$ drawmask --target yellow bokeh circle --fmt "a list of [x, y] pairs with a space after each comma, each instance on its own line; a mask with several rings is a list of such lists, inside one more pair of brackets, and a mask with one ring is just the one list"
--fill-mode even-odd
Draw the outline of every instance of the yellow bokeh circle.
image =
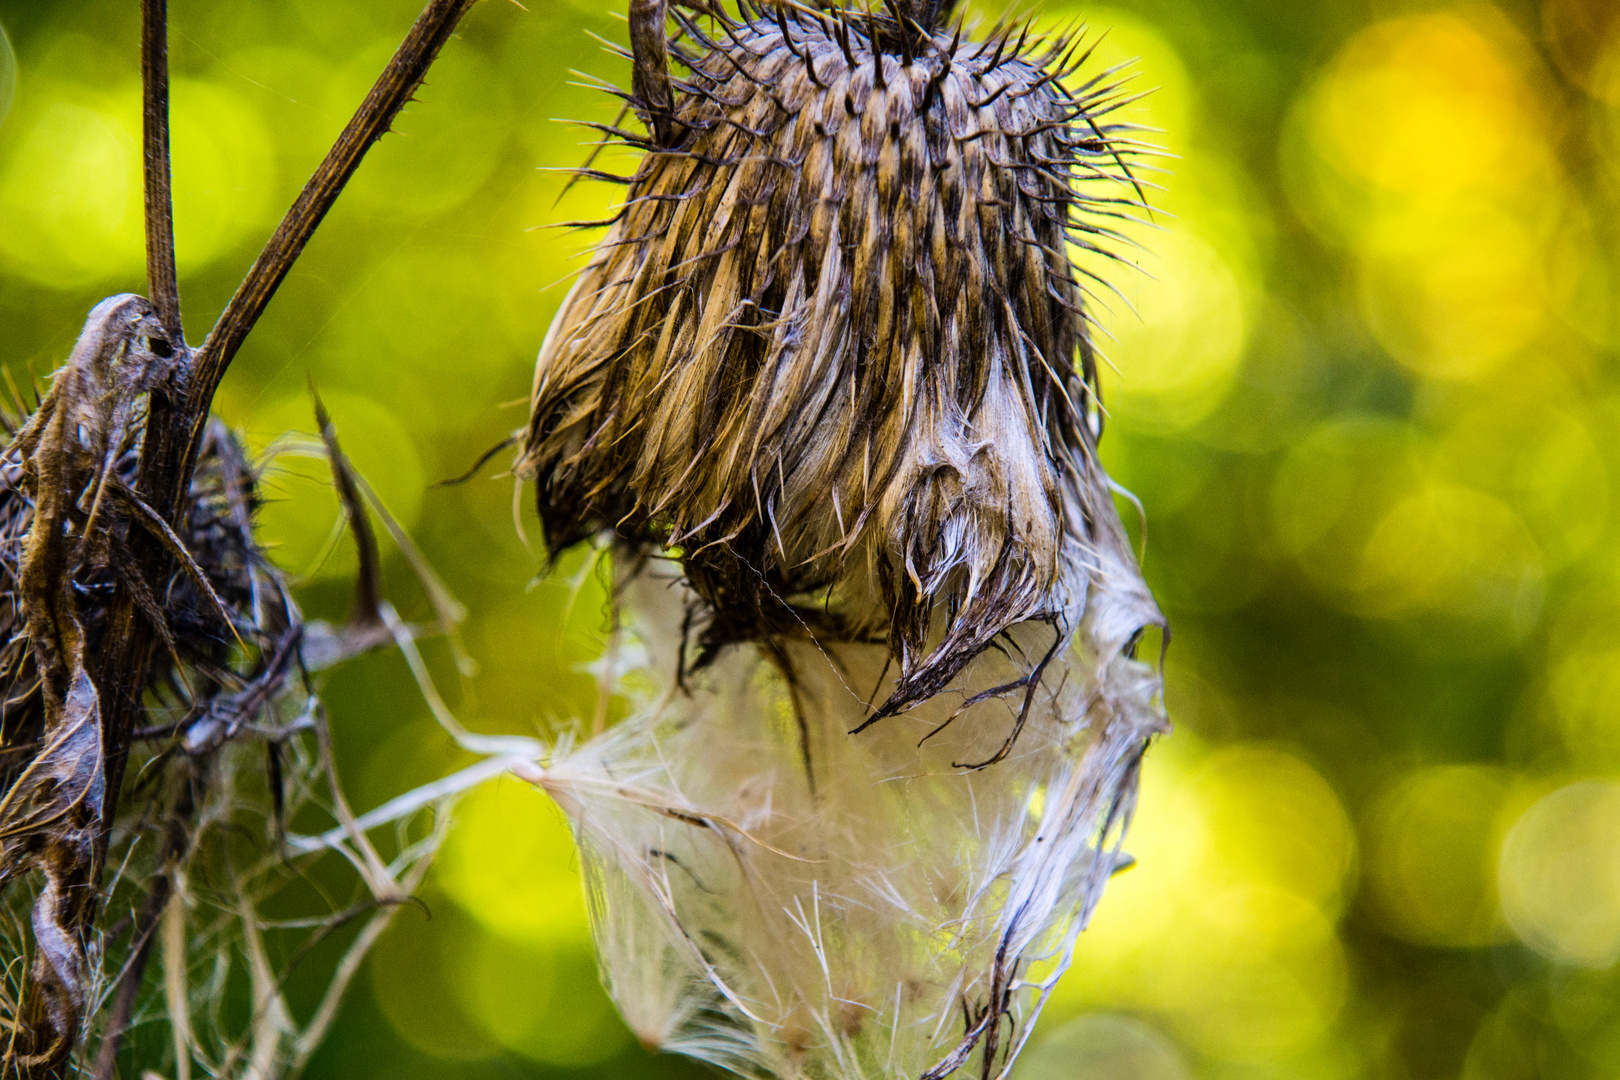
[[0, 250], [8, 272], [54, 288], [75, 289], [110, 277], [140, 275], [143, 266], [142, 199], [139, 183], [140, 149], [134, 93], [98, 94], [62, 84], [43, 83], [33, 87], [32, 99], [43, 103], [18, 115], [9, 126], [0, 167]]
[[[1239, 269], [1211, 242], [1181, 227], [1153, 236], [1150, 256], [1143, 259], [1153, 280], [1121, 280], [1121, 286], [1136, 313], [1123, 312], [1109, 323], [1116, 341], [1101, 346], [1120, 374], [1111, 384], [1119, 413], [1133, 427], [1161, 430], [1183, 430], [1207, 416], [1224, 400], [1238, 372], [1251, 325], [1252, 294]], [[1117, 269], [1109, 276], [1122, 279]]]
[[1496, 869], [1500, 839], [1499, 819], [1508, 791], [1508, 776], [1503, 770], [1476, 766], [1445, 766], [1418, 769], [1400, 778], [1375, 801], [1366, 818], [1364, 854], [1368, 904], [1383, 926], [1395, 935], [1418, 944], [1448, 947], [1478, 947], [1494, 943], [1502, 934], [1497, 897]]
[[514, 780], [500, 780], [480, 787], [457, 804], [457, 826], [445, 843], [438, 869], [440, 884], [458, 905], [490, 930], [509, 939], [543, 945], [584, 944], [589, 941], [589, 926], [573, 837], [560, 811], [541, 793]]
[[[138, 86], [130, 83], [109, 91], [47, 80], [31, 86], [31, 106], [16, 118], [0, 158], [0, 254], [10, 271], [50, 288], [75, 289], [110, 278], [143, 276], [144, 247]], [[272, 207], [275, 161], [271, 140], [255, 110], [231, 93], [209, 82], [183, 79], [174, 83], [171, 112], [177, 262], [182, 272], [208, 265], [264, 231]]]
[[1607, 967], [1620, 958], [1620, 807], [1620, 783], [1592, 779], [1565, 786], [1540, 799], [1522, 814], [1505, 837], [1498, 876], [1504, 914], [1513, 931], [1530, 947], [1556, 961], [1593, 968]]
[[1541, 243], [1519, 217], [1484, 207], [1453, 207], [1443, 214], [1429, 208], [1385, 216], [1366, 236], [1358, 279], [1360, 308], [1375, 337], [1395, 359], [1421, 376], [1442, 380], [1470, 380], [1490, 375], [1537, 335], [1547, 316], [1551, 299], [1540, 267]]
[[1509, 184], [1525, 177], [1542, 159], [1533, 149], [1539, 136], [1538, 115], [1518, 70], [1483, 30], [1459, 14], [1447, 12], [1392, 19], [1361, 31], [1343, 48], [1331, 66], [1316, 102], [1315, 142], [1341, 171], [1384, 189], [1428, 198], [1441, 197], [1472, 186]]
[[1445, 623], [1491, 631], [1491, 642], [1518, 640], [1535, 622], [1542, 601], [1545, 573], [1539, 546], [1522, 521], [1503, 502], [1479, 491], [1457, 485], [1433, 483], [1421, 486], [1385, 513], [1366, 543], [1354, 581], [1356, 610], [1364, 614], [1393, 618], [1427, 616]]
[[1189, 761], [1195, 745], [1185, 743], [1150, 761], [1129, 846], [1141, 863], [1112, 882], [1053, 1001], [1055, 1016], [1094, 1006], [1127, 1007], [1155, 1013], [1190, 1046], [1215, 1059], [1255, 1063], [1282, 1059], [1313, 1044], [1331, 1029], [1348, 995], [1348, 970], [1334, 925], [1349, 890], [1356, 859], [1354, 832], [1335, 791], [1310, 765], [1280, 747], [1244, 743]]

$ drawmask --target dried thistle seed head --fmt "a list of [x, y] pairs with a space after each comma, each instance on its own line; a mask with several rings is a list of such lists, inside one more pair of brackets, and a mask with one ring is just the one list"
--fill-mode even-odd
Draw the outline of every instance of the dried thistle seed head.
[[0, 405], [0, 428], [10, 440], [0, 464], [0, 562], [7, 570], [0, 593], [0, 685], [5, 695], [0, 714], [0, 791], [26, 762], [43, 728], [44, 708], [28, 626], [28, 600], [21, 581], [42, 498], [58, 509], [74, 557], [58, 569], [71, 577], [86, 654], [97, 655], [117, 583], [134, 584], [165, 645], [149, 671], [148, 688], [178, 688], [186, 679], [180, 667], [216, 670], [227, 660], [239, 633], [251, 633], [257, 624], [253, 601], [260, 581], [276, 576], [252, 537], [252, 517], [257, 505], [256, 476], [237, 437], [218, 420], [210, 422], [201, 447], [183, 523], [177, 534], [214, 595], [205, 595], [200, 582], [178, 570], [170, 583], [143, 581], [127, 541], [144, 527], [134, 494], [145, 420], [146, 392], [173, 371], [180, 354], [145, 298], [127, 294], [107, 298], [92, 310], [70, 360], [52, 376], [48, 390], [30, 403], [18, 397], [9, 409]]
[[539, 515], [553, 554], [604, 529], [638, 552], [674, 547], [701, 603], [702, 662], [731, 642], [811, 635], [823, 641], [886, 640], [901, 675], [878, 716], [928, 700], [1011, 626], [1046, 619], [1065, 639], [1076, 630], [1101, 571], [1095, 551], [1118, 520], [1094, 451], [1101, 424], [1080, 249], [1106, 254], [1113, 223], [1141, 204], [1126, 163], [1138, 149], [1108, 116], [1122, 98], [1107, 72], [1066, 88], [1088, 54], [1072, 39], [1039, 48], [1012, 28], [975, 43], [934, 24], [933, 11], [876, 13], [745, 3], [735, 17], [708, 8], [706, 24], [679, 12], [668, 48], [688, 76], [660, 84], [639, 39], [635, 107], [650, 135], [612, 131], [646, 152], [604, 240], [566, 300], [541, 350], [521, 471], [536, 480]]
[[[215, 419], [207, 429], [192, 482], [183, 528], [176, 532], [230, 616], [236, 632], [250, 636], [282, 630], [273, 612], [281, 606], [281, 578], [253, 539], [252, 522], [258, 504], [257, 474], [235, 433]], [[22, 465], [13, 454], [0, 461], [0, 563], [6, 567], [5, 587], [0, 589], [0, 690], [0, 791], [5, 791], [37, 747], [46, 716], [27, 626], [27, 602], [15, 584], [18, 561], [33, 527], [35, 503], [24, 488]], [[171, 697], [198, 693], [229, 660], [237, 639], [212, 601], [185, 572], [178, 571], [167, 585], [143, 584], [156, 609], [161, 598], [163, 649], [154, 657], [146, 685]], [[115, 587], [138, 572], [127, 555], [127, 539], [133, 527], [126, 508], [100, 509], [107, 531], [72, 574], [87, 655], [96, 656], [104, 635]], [[139, 457], [141, 423], [129, 425], [113, 456], [114, 481], [132, 489]], [[85, 472], [73, 516], [82, 527], [94, 498], [93, 472]], [[19, 413], [0, 408], [0, 430], [15, 437], [32, 415], [23, 404]]]

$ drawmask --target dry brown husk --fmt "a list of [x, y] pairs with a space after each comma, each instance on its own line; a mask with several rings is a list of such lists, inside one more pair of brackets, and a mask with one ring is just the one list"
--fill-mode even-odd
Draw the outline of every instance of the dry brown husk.
[[670, 140], [611, 131], [646, 152], [596, 254], [567, 297], [541, 351], [520, 472], [534, 478], [546, 542], [553, 554], [606, 529], [635, 552], [675, 552], [700, 602], [693, 618], [704, 664], [729, 642], [801, 636], [840, 641], [887, 641], [902, 676], [875, 716], [889, 715], [930, 698], [1012, 625], [1045, 619], [1066, 639], [1098, 565], [1091, 552], [1116, 515], [1094, 452], [1102, 424], [1082, 251], [1111, 254], [1118, 222], [1143, 208], [1127, 163], [1144, 150], [1110, 114], [1126, 97], [1109, 71], [1074, 84], [1090, 50], [1071, 38], [1038, 46], [1010, 27], [979, 43], [909, 16], [806, 9], [790, 3], [712, 16], [707, 28], [682, 13], [669, 50], [688, 70], [668, 108], [629, 94], [631, 104]]
[[[250, 461], [236, 435], [216, 419], [207, 425], [178, 527], [170, 529], [136, 490], [150, 395], [181, 371], [189, 354], [170, 340], [145, 299], [123, 294], [94, 309], [70, 358], [51, 378], [48, 390], [0, 416], [12, 437], [0, 467], [0, 835], [0, 1078], [114, 1077], [122, 1038], [131, 1025], [162, 1021], [174, 1075], [279, 1077], [297, 1072], [319, 1043], [366, 948], [420, 881], [443, 830], [444, 818], [405, 833], [386, 859], [353, 821], [335, 777], [325, 715], [307, 672], [409, 634], [381, 598], [376, 547], [354, 478], [317, 403], [324, 445], [360, 547], [361, 583], [349, 624], [305, 623], [281, 573], [258, 546], [252, 529], [263, 465]], [[279, 929], [261, 913], [268, 899], [340, 848], [349, 856], [359, 900], [347, 909], [315, 909]], [[128, 589], [157, 646], [143, 685], [123, 688], [98, 669], [118, 588]], [[282, 994], [286, 978], [308, 946], [354, 922], [361, 927], [317, 1010], [296, 1019]], [[327, 803], [341, 833], [325, 837], [288, 836], [287, 820], [310, 802]], [[132, 693], [141, 704], [133, 731], [112, 730], [103, 696]], [[168, 578], [154, 581], [136, 553], [142, 535], [157, 538], [171, 558]], [[221, 999], [233, 977], [249, 986], [255, 1006], [246, 1018], [222, 1018]]]

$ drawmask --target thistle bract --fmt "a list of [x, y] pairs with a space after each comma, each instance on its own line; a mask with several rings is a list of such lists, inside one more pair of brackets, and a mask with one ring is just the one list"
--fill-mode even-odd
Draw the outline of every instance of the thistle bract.
[[1137, 202], [1123, 164], [1132, 147], [1102, 118], [1119, 94], [1104, 75], [1072, 95], [1059, 79], [1074, 48], [1063, 41], [1032, 56], [1010, 30], [983, 44], [889, 19], [780, 7], [719, 23], [718, 42], [687, 18], [674, 50], [691, 68], [665, 124], [675, 132], [672, 147], [651, 143], [617, 220], [566, 301], [540, 356], [524, 470], [537, 479], [539, 514], [554, 552], [607, 527], [633, 543], [677, 548], [702, 606], [702, 643], [711, 651], [728, 643], [811, 629], [821, 638], [888, 640], [903, 674], [886, 712], [926, 699], [1009, 626], [1032, 619], [1067, 620], [1084, 603], [1097, 524], [1114, 512], [1089, 482], [1100, 424], [1083, 286], [1071, 249], [1096, 249]]
[[762, 1077], [1003, 1075], [1109, 875], [1143, 749], [1161, 725], [1157, 676], [1131, 657], [1140, 630], [1162, 623], [1125, 540], [1095, 448], [1101, 429], [1086, 269], [1142, 203], [1127, 163], [1139, 149], [1109, 114], [1124, 99], [1109, 71], [1090, 75], [1080, 39], [1031, 44], [1027, 31], [1003, 28], [975, 43], [928, 6], [873, 13], [783, 5], [676, 17], [668, 37], [660, 4], [634, 3], [634, 108], [647, 132], [609, 131], [646, 150], [620, 211], [561, 309], [541, 350], [521, 471], [536, 480], [539, 514], [552, 552], [606, 532], [619, 555], [620, 602], [655, 694], [632, 720], [557, 759], [539, 780], [575, 819], [594, 905], [605, 980], [643, 1038]]

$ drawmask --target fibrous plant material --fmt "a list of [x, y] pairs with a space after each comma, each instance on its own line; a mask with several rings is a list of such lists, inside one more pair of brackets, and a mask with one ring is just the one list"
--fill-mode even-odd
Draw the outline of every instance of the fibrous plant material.
[[[354, 964], [424, 874], [444, 825], [403, 835], [390, 861], [357, 829], [291, 851], [286, 822], [302, 808], [327, 803], [336, 825], [349, 819], [333, 770], [324, 713], [306, 672], [393, 640], [375, 580], [377, 557], [352, 476], [323, 417], [326, 446], [361, 544], [362, 586], [354, 618], [342, 627], [306, 623], [252, 532], [262, 468], [249, 461], [235, 435], [216, 419], [206, 431], [176, 531], [135, 490], [151, 390], [178, 358], [147, 300], [128, 295], [109, 298], [92, 312], [72, 356], [38, 399], [0, 417], [13, 439], [0, 461], [0, 613], [8, 625], [0, 656], [0, 936], [7, 961], [0, 976], [0, 1076], [51, 1076], [76, 1066], [95, 1077], [112, 1077], [124, 1031], [155, 1013], [168, 1015], [178, 1075], [189, 1075], [194, 1058], [212, 1075], [278, 1076], [301, 1067], [327, 1026], [355, 965], [339, 973], [315, 1014], [300, 1024], [282, 999], [282, 984], [303, 949], [359, 917], [373, 922], [355, 940]], [[95, 661], [103, 653], [116, 586], [132, 589], [162, 648], [138, 688], [146, 723], [132, 732], [126, 750], [132, 778], [117, 808], [108, 798], [111, 767]], [[366, 897], [348, 910], [326, 910], [278, 927], [259, 914], [270, 897], [335, 849], [350, 854]], [[156, 534], [176, 564], [168, 580], [152, 581], [130, 553], [139, 531]], [[244, 971], [254, 1005], [245, 1021], [225, 1022], [218, 1007], [232, 968]], [[161, 940], [162, 991], [142, 978]], [[128, 913], [105, 930], [107, 911]], [[86, 1029], [102, 1036], [80, 1047]], [[108, 856], [116, 871], [103, 884]]]
[[91, 673], [91, 648], [104, 633], [100, 619], [83, 615], [79, 595], [123, 574], [149, 607], [155, 586], [127, 563], [127, 531], [148, 522], [116, 468], [129, 454], [140, 396], [162, 378], [175, 351], [145, 299], [124, 295], [106, 300], [93, 311], [70, 360], [8, 448], [0, 504], [4, 510], [8, 572], [3, 606], [11, 624], [0, 732], [7, 781], [0, 809], [0, 889], [30, 870], [41, 870], [45, 882], [33, 909], [36, 952], [27, 996], [5, 1003], [11, 1036], [5, 1059], [19, 1068], [53, 1067], [71, 1051], [85, 1007], [88, 975], [85, 940], [95, 909], [100, 868], [95, 840], [104, 824], [107, 764], [100, 693]]
[[[20, 399], [0, 468], [0, 612], [8, 631], [0, 657], [0, 1077], [115, 1076], [123, 1034], [151, 1010], [141, 1002], [148, 960], [159, 951], [176, 1080], [189, 1080], [194, 1061], [213, 1076], [273, 1077], [297, 1073], [318, 1043], [367, 948], [423, 874], [443, 826], [410, 832], [407, 819], [444, 801], [438, 789], [421, 793], [381, 821], [402, 823], [393, 860], [384, 859], [342, 797], [322, 709], [307, 672], [390, 641], [415, 658], [412, 634], [382, 598], [361, 481], [350, 475], [325, 420], [323, 438], [361, 551], [361, 584], [351, 620], [340, 628], [305, 622], [251, 536], [258, 473], [209, 409], [225, 370], [367, 149], [387, 130], [474, 0], [431, 0], [200, 346], [192, 351], [182, 334], [170, 201], [166, 2], [140, 0], [148, 298], [118, 295], [95, 307], [69, 359], [31, 408]], [[328, 851], [345, 854], [364, 890], [351, 907], [270, 928], [258, 912], [264, 898]], [[361, 916], [365, 918], [313, 1016], [298, 1023], [283, 998], [284, 982], [309, 947]], [[286, 820], [301, 806], [326, 800], [335, 828], [319, 837], [290, 837]], [[238, 959], [252, 993], [247, 1017], [221, 1021], [222, 1002]], [[453, 620], [447, 593], [428, 577], [441, 631]], [[207, 958], [211, 973], [196, 979], [198, 959]]]
[[[643, 656], [638, 674], [664, 679], [663, 694], [638, 698], [633, 716], [530, 775], [571, 816], [579, 842], [603, 974], [628, 1023], [647, 1045], [702, 1057], [748, 1077], [859, 1080], [1005, 1075], [1069, 958], [1076, 938], [1116, 867], [1146, 740], [1163, 729], [1155, 671], [1126, 656], [1105, 625], [1088, 621], [1075, 648], [1047, 659], [1052, 635], [1042, 623], [1016, 627], [945, 694], [855, 736], [873, 687], [891, 688], [884, 647], [798, 639], [729, 648], [681, 692], [673, 686], [685, 588], [655, 567], [629, 581], [622, 596], [626, 650]], [[1124, 623], [1154, 615], [1146, 595], [1129, 588], [1096, 595], [1095, 610]], [[1031, 664], [1042, 669], [1027, 712], [1007, 709], [996, 690], [1028, 677]], [[962, 767], [992, 756], [1019, 726], [1017, 748], [988, 769]]]
[[1127, 542], [1095, 447], [1102, 428], [1091, 320], [1093, 273], [1125, 243], [1118, 225], [1145, 210], [1132, 161], [1147, 151], [1111, 113], [1128, 99], [1112, 71], [1088, 72], [1089, 37], [1033, 44], [1026, 29], [1002, 27], [972, 42], [940, 3], [890, 3], [883, 12], [778, 4], [676, 13], [673, 35], [656, 0], [631, 4], [632, 90], [623, 95], [646, 129], [607, 133], [645, 151], [618, 213], [542, 344], [520, 473], [535, 479], [539, 514], [551, 552], [604, 535], [618, 568], [612, 670], [637, 669], [631, 719], [529, 773], [571, 815], [582, 852], [605, 983], [642, 1039], [752, 1076], [836, 1080], [1005, 1076], [1116, 866], [1144, 749], [1164, 727], [1158, 674], [1133, 657], [1142, 630], [1163, 625]]
[[690, 68], [673, 106], [632, 99], [653, 128], [669, 128], [672, 143], [625, 135], [647, 151], [597, 255], [571, 291], [541, 353], [522, 470], [537, 480], [539, 514], [553, 552], [606, 528], [636, 546], [675, 548], [700, 599], [703, 659], [725, 644], [809, 628], [822, 638], [889, 641], [902, 677], [878, 716], [932, 697], [1006, 628], [1036, 618], [1062, 624], [1085, 599], [1095, 534], [1114, 511], [1094, 458], [1101, 419], [1083, 273], [1071, 249], [1101, 252], [1139, 200], [1124, 163], [1139, 151], [1106, 115], [1126, 97], [1104, 72], [1066, 89], [1090, 52], [1068, 39], [1038, 47], [1010, 28], [981, 43], [907, 17], [797, 8], [786, 3], [721, 19], [709, 32], [683, 14], [670, 50]]

